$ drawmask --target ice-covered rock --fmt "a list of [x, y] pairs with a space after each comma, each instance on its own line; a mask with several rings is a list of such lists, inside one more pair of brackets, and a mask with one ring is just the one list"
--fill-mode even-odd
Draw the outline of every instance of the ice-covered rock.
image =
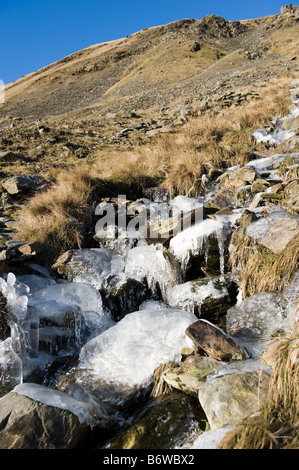
[[217, 376], [214, 378], [201, 383], [198, 395], [199, 401], [204, 410], [210, 426], [211, 430], [227, 426], [233, 426], [237, 424], [243, 419], [258, 411], [269, 390], [269, 376], [266, 372], [259, 370], [250, 370], [252, 371], [239, 372], [226, 375]]
[[115, 397], [115, 391], [128, 394], [134, 393], [138, 390], [148, 387], [153, 379], [154, 370], [160, 365], [170, 361], [181, 362], [181, 348], [186, 347], [194, 347], [193, 342], [185, 335], [185, 330], [196, 318], [193, 314], [175, 309], [165, 308], [167, 309], [152, 309], [137, 311], [128, 315], [111, 328], [88, 342], [81, 350], [78, 376], [81, 383], [95, 394], [100, 396], [105, 393], [104, 384], [111, 386], [105, 399], [114, 401], [122, 399], [120, 393]]
[[53, 269], [57, 270], [60, 274], [64, 274], [68, 281], [79, 283], [87, 283], [93, 286], [97, 289], [107, 286], [108, 281], [110, 277], [116, 276], [124, 271], [125, 263], [122, 256], [114, 250], [107, 248], [90, 248], [92, 249], [71, 250], [60, 257], [53, 266]]
[[191, 446], [184, 446], [184, 449], [217, 449], [218, 445], [228, 432], [233, 429], [233, 426], [225, 426], [219, 428], [203, 432], [193, 443]]
[[76, 415], [81, 423], [93, 424], [94, 422], [93, 413], [89, 403], [78, 400], [72, 397], [67, 394], [57, 390], [51, 389], [42, 385], [31, 383], [23, 383], [15, 387], [13, 391], [14, 392], [20, 395], [26, 396], [31, 399], [49, 406], [67, 410]]
[[220, 264], [220, 272], [224, 274], [224, 256], [225, 248], [228, 242], [228, 237], [230, 233], [231, 229], [227, 219], [215, 219], [209, 218], [190, 227], [177, 234], [170, 242], [170, 252], [178, 259], [182, 266], [183, 272], [186, 272], [188, 264], [191, 258], [202, 254], [206, 262], [209, 254], [209, 237], [213, 236], [213, 237], [217, 238]]
[[266, 247], [275, 253], [280, 253], [288, 244], [291, 240], [299, 234], [299, 217], [281, 210], [279, 207], [275, 207], [267, 217], [263, 217], [247, 226], [245, 233], [248, 236], [252, 238], [258, 243]]
[[282, 295], [274, 293], [259, 293], [247, 298], [237, 305], [228, 310], [226, 317], [227, 323], [227, 331], [231, 334], [237, 334], [242, 336], [255, 337], [260, 337], [264, 339], [269, 339], [274, 332], [285, 329], [286, 312], [285, 311], [286, 306]]
[[[31, 312], [35, 312], [38, 316], [40, 325], [46, 328], [53, 327], [54, 330], [57, 327], [67, 328], [74, 333], [77, 344], [81, 344], [81, 341], [85, 340], [100, 333], [113, 324], [109, 312], [104, 311], [100, 293], [92, 285], [88, 284], [74, 282], [52, 285], [34, 292], [30, 297], [28, 302], [28, 306]], [[51, 332], [55, 336], [57, 332], [56, 330]], [[47, 334], [50, 334], [48, 330]]]
[[149, 287], [155, 295], [157, 291], [157, 285], [161, 292], [164, 299], [168, 289], [175, 284], [177, 274], [174, 265], [170, 261], [167, 255], [167, 251], [160, 245], [145, 245], [143, 246], [139, 246], [134, 248], [129, 251], [125, 269], [125, 272], [128, 277], [134, 278], [140, 281], [146, 279]]
[[174, 286], [169, 292], [168, 297], [169, 306], [192, 312], [199, 317], [203, 314], [205, 318], [212, 318], [217, 317], [219, 321], [220, 316], [225, 314], [228, 308], [231, 307], [236, 300], [233, 295], [232, 291], [233, 289], [231, 281], [224, 276], [221, 276], [209, 279], [202, 278]]

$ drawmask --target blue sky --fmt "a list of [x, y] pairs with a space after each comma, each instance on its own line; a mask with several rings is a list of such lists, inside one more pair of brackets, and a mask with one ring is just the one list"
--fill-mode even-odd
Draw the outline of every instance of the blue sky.
[[124, 1], [116, 0], [52, 0], [46, 1], [38, 0], [0, 0], [0, 80], [9, 83], [25, 75], [52, 63], [72, 53], [91, 45], [124, 37], [147, 27], [156, 26], [164, 24], [184, 18], [190, 18], [199, 19], [207, 15], [216, 14], [230, 20], [237, 20], [255, 18], [279, 13], [281, 6], [287, 3], [282, 0], [253, 0], [237, 2], [232, 0], [147, 0], [128, 0]]

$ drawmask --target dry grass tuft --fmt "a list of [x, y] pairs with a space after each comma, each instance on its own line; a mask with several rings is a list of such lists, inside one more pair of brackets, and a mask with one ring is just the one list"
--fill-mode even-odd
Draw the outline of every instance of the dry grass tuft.
[[153, 388], [151, 392], [151, 396], [154, 397], [158, 397], [160, 396], [169, 394], [171, 390], [171, 388], [163, 378], [163, 374], [169, 370], [175, 367], [177, 365], [173, 362], [171, 361], [165, 364], [162, 364], [155, 369], [154, 374], [154, 383]]
[[297, 235], [280, 254], [275, 254], [268, 249], [260, 245], [255, 245], [254, 241], [249, 238], [242, 238], [236, 244], [230, 254], [230, 263], [232, 267], [237, 266], [239, 273], [239, 281], [242, 288], [243, 298], [262, 292], [281, 292], [288, 284], [295, 269], [298, 268], [299, 254], [299, 235]]

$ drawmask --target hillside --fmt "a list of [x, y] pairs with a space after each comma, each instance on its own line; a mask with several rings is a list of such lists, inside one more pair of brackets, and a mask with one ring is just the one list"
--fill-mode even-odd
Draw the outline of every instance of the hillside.
[[299, 383], [299, 273], [299, 56], [299, 8], [287, 4], [277, 15], [251, 20], [231, 22], [214, 15], [197, 20], [187, 19], [141, 31], [128, 37], [82, 50], [6, 86], [6, 101], [0, 110], [0, 449], [107, 449], [180, 449], [188, 452], [194, 449], [298, 449]]
[[214, 15], [197, 20], [191, 19], [184, 19], [165, 25], [144, 30], [122, 39], [92, 46], [69, 56], [8, 85], [6, 89], [6, 104], [0, 108], [0, 116], [3, 122], [8, 115], [28, 121], [41, 120], [53, 117], [67, 119], [104, 116], [106, 112], [132, 111], [139, 112], [160, 111], [162, 107], [171, 107], [184, 104], [198, 104], [210, 97], [230, 91], [254, 86], [298, 69], [298, 57], [294, 57], [294, 52], [298, 47], [298, 11], [295, 15], [288, 11], [284, 13], [253, 20], [231, 22]]

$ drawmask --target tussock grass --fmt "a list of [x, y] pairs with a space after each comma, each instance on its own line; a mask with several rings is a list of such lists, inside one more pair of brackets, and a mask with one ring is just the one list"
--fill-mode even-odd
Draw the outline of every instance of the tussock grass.
[[270, 250], [260, 245], [256, 245], [250, 238], [242, 237], [236, 244], [230, 254], [230, 261], [231, 267], [237, 266], [239, 273], [239, 281], [242, 288], [243, 298], [262, 292], [281, 292], [288, 284], [295, 269], [298, 268], [299, 256], [299, 235], [296, 235], [281, 253], [275, 254]]
[[284, 337], [279, 338], [267, 349], [263, 355], [264, 360], [272, 365], [272, 374], [270, 379], [269, 390], [266, 401], [263, 404], [258, 415], [246, 419], [227, 434], [218, 446], [218, 449], [299, 449], [299, 321], [292, 331], [288, 332]]

